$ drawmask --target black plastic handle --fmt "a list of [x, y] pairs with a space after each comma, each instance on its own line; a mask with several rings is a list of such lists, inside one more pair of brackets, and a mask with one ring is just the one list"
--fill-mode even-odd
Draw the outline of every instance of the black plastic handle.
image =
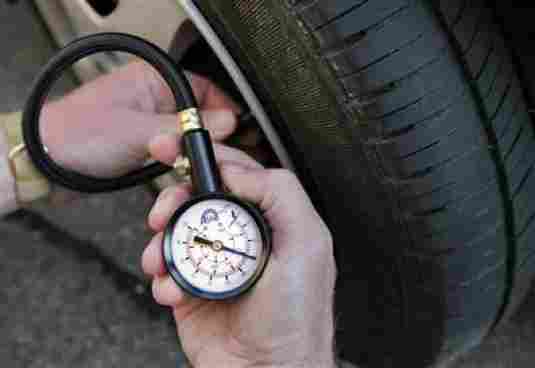
[[217, 193], [223, 191], [223, 185], [219, 170], [217, 165], [214, 151], [208, 130], [202, 129], [198, 129], [184, 133], [182, 140], [183, 153], [189, 158], [191, 166], [191, 174], [193, 187], [195, 194], [199, 195]]

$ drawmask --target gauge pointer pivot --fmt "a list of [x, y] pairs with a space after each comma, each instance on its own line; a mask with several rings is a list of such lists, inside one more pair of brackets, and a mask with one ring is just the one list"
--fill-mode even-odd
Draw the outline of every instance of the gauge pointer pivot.
[[238, 255], [252, 260], [256, 260], [256, 257], [250, 255], [227, 247], [223, 245], [223, 243], [219, 241], [215, 241], [215, 242], [197, 236], [193, 238], [194, 242], [194, 243], [203, 246], [207, 246], [211, 247], [214, 251], [218, 252], [219, 251], [224, 251]]

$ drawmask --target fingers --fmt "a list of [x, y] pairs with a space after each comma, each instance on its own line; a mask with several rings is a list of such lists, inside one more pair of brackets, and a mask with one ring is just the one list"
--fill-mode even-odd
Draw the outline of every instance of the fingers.
[[177, 285], [170, 275], [166, 271], [164, 264], [162, 253], [162, 242], [163, 234], [159, 233], [149, 245], [143, 255], [143, 268], [145, 273], [153, 277], [152, 284], [152, 294], [157, 303], [164, 306], [173, 307], [178, 315], [178, 321], [182, 320], [190, 311], [196, 308], [201, 300], [194, 299], [184, 293]]
[[206, 129], [210, 131], [212, 138], [219, 141], [223, 140], [228, 137], [236, 130], [237, 124], [237, 115], [229, 110], [224, 110], [212, 109], [210, 110], [203, 110], [202, 115], [203, 121]]
[[[190, 83], [199, 106], [205, 110], [229, 110], [236, 114], [240, 114], [241, 110], [239, 106], [216, 85], [208, 79], [199, 75], [191, 73], [185, 73]], [[161, 76], [156, 70], [145, 63], [140, 63], [142, 68], [144, 68], [144, 80], [150, 92], [149, 94], [154, 111], [161, 112], [170, 112], [174, 111], [176, 105], [173, 94], [167, 84]]]
[[[176, 104], [175, 99], [168, 85], [157, 71], [146, 62], [140, 60], [128, 64], [114, 71], [85, 84], [67, 96], [66, 99], [76, 101], [84, 101], [86, 105], [94, 105], [102, 109], [115, 108], [124, 108], [140, 112], [151, 113], [166, 113], [170, 114], [176, 112]], [[187, 74], [201, 110], [228, 110], [237, 115], [241, 113], [240, 107], [228, 96], [210, 80], [192, 73]]]
[[236, 165], [244, 167], [250, 169], [263, 169], [263, 166], [249, 155], [243, 151], [221, 144], [215, 144], [214, 147], [216, 159], [219, 165]]
[[[123, 97], [115, 97], [115, 99], [122, 99], [109, 106], [115, 106], [121, 102], [126, 106], [148, 112], [171, 113], [175, 111], [176, 107], [175, 99], [167, 83], [157, 71], [147, 63], [143, 61], [136, 61], [125, 66], [115, 73], [103, 77], [99, 83], [102, 84], [106, 83], [105, 88], [111, 89], [115, 92], [120, 89]], [[204, 110], [229, 110], [236, 114], [242, 113], [241, 110], [237, 104], [210, 80], [201, 76], [191, 73], [186, 73], [190, 82], [199, 106]], [[113, 93], [108, 93], [112, 96], [121, 94]], [[117, 84], [116, 80], [122, 82]]]
[[[148, 223], [151, 229], [157, 232], [163, 231], [174, 213], [191, 195], [191, 189], [187, 186], [183, 186], [166, 188], [159, 196], [148, 217]], [[236, 165], [244, 169], [255, 170], [263, 169], [261, 165], [245, 153], [236, 149], [222, 145], [215, 145], [216, 158], [220, 164], [227, 165]], [[176, 149], [174, 141], [177, 141], [171, 136], [162, 136], [157, 138], [155, 145], [152, 150], [154, 158], [171, 166], [174, 161]]]
[[189, 73], [187, 74], [198, 102], [202, 109], [211, 110], [228, 109], [237, 115], [241, 113], [241, 109], [235, 102], [210, 80], [197, 74]]
[[[176, 159], [180, 155], [179, 140], [178, 135], [170, 134], [156, 136], [152, 139], [149, 145], [149, 152], [152, 158], [169, 166], [173, 165]], [[214, 148], [218, 164], [233, 163], [252, 168], [262, 168], [261, 164], [256, 161], [250, 156], [242, 151], [220, 144], [215, 143]]]
[[152, 283], [152, 291], [154, 299], [160, 304], [166, 306], [172, 307], [176, 307], [185, 302], [185, 297], [183, 293], [173, 280], [169, 275], [155, 276]]
[[180, 155], [181, 151], [179, 141], [179, 136], [175, 134], [166, 134], [162, 135], [159, 135], [153, 138], [150, 142], [148, 148], [149, 153], [152, 158], [156, 160], [169, 166], [173, 165], [177, 157]]
[[[319, 215], [298, 179], [294, 174], [286, 170], [253, 170], [233, 165], [228, 165], [223, 167], [222, 173], [224, 182], [233, 194], [256, 204], [263, 210], [265, 217], [273, 230], [273, 255], [275, 259], [294, 260], [309, 257], [316, 259], [325, 259], [332, 257], [332, 241], [329, 229]], [[324, 246], [329, 243], [331, 246]]]
[[295, 175], [289, 171], [280, 169], [276, 170], [265, 170], [251, 169], [243, 166], [231, 165], [227, 165], [222, 167], [223, 180], [233, 194], [257, 204], [266, 214], [273, 228], [286, 229], [298, 220], [300, 221], [312, 214], [317, 214], [309, 198], [304, 189]]
[[178, 324], [182, 321], [202, 304], [204, 300], [192, 298], [181, 290], [170, 276], [158, 276], [153, 279], [152, 288], [153, 297], [160, 305], [172, 307], [175, 318]]
[[[156, 132], [168, 132], [155, 136], [149, 138], [148, 150], [152, 157], [168, 165], [172, 165], [180, 152], [179, 137], [175, 132], [177, 132], [177, 120], [173, 115], [173, 120], [166, 117], [160, 119], [160, 126]], [[218, 111], [214, 110], [212, 111], [206, 111], [202, 112], [205, 126], [210, 132], [212, 137], [215, 141], [219, 141], [223, 140], [232, 134], [236, 127], [237, 121], [236, 116], [227, 110]]]
[[148, 223], [151, 229], [156, 232], [160, 232], [164, 230], [167, 224], [176, 210], [190, 197], [191, 193], [190, 189], [186, 186], [182, 185], [177, 187], [170, 187], [161, 192], [157, 200], [148, 217]]
[[144, 251], [142, 257], [142, 269], [145, 274], [153, 277], [158, 276], [162, 276], [166, 274], [166, 270], [163, 259], [162, 252], [163, 232], [160, 232], [156, 235], [155, 235], [149, 244]]

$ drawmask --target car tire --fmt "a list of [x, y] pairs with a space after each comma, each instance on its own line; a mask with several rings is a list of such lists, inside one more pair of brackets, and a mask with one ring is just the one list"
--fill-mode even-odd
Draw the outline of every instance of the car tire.
[[337, 346], [343, 356], [359, 364], [381, 367], [423, 367], [432, 363], [448, 361], [479, 343], [507, 315], [512, 300], [521, 299], [535, 271], [535, 221], [534, 127], [509, 49], [485, 0], [420, 1], [416, 0], [231, 0], [221, 1], [199, 0], [195, 2], [244, 72], [269, 114], [310, 194], [334, 232], [339, 275], [336, 297], [337, 323]]

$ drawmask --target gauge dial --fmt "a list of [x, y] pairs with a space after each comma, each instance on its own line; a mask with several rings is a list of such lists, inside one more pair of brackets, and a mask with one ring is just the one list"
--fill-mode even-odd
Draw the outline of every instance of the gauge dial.
[[237, 202], [224, 199], [207, 199], [188, 205], [180, 210], [166, 235], [165, 250], [168, 267], [175, 271], [174, 277], [177, 282], [191, 292], [199, 291], [205, 297], [217, 299], [219, 295], [232, 293], [252, 284], [262, 271], [266, 261], [268, 249], [265, 243], [265, 235], [258, 219], [250, 209]]

